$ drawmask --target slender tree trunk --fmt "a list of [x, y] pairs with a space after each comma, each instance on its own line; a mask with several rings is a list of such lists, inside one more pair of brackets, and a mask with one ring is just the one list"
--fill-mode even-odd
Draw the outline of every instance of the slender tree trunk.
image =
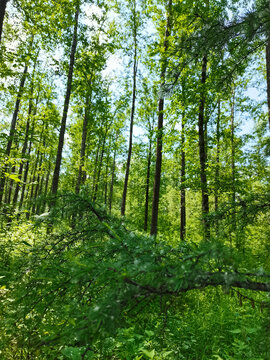
[[[21, 180], [23, 169], [24, 163], [24, 159], [27, 149], [28, 142], [29, 138], [30, 122], [32, 113], [33, 105], [33, 80], [32, 82], [30, 96], [28, 111], [28, 115], [27, 120], [25, 131], [25, 136], [22, 150], [21, 155], [21, 161], [18, 174], [18, 178]], [[13, 199], [13, 204], [14, 206], [17, 204], [18, 196], [20, 188], [20, 183], [17, 183]]]
[[220, 123], [221, 107], [221, 103], [219, 98], [218, 103], [218, 112], [217, 116], [216, 133], [216, 142], [217, 146], [216, 151], [216, 160], [215, 179], [215, 211], [216, 213], [219, 209], [219, 186], [220, 166]]
[[231, 166], [232, 186], [232, 207], [233, 205], [232, 222], [233, 230], [235, 230], [236, 226], [236, 208], [235, 210], [236, 204], [236, 199], [235, 178], [235, 143], [234, 139], [235, 125], [235, 88], [233, 88], [232, 100], [231, 107]]
[[96, 180], [94, 192], [93, 196], [93, 200], [95, 203], [97, 196], [99, 183], [100, 179], [101, 169], [102, 169], [104, 153], [105, 149], [105, 145], [107, 134], [108, 128], [106, 128], [106, 131], [103, 140], [101, 151], [98, 167], [98, 171]]
[[268, 111], [268, 115], [269, 127], [270, 129], [270, 34], [267, 34], [266, 54], [266, 70], [267, 88], [267, 93]]
[[78, 193], [79, 193], [80, 187], [82, 182], [82, 178], [83, 168], [85, 164], [85, 154], [86, 148], [87, 130], [88, 126], [89, 110], [89, 95], [88, 93], [86, 97], [85, 112], [83, 124], [82, 137], [81, 141], [80, 160], [80, 164], [78, 174], [76, 187], [75, 192]]
[[[6, 155], [6, 159], [7, 161], [9, 157], [11, 152], [11, 149], [14, 138], [16, 127], [19, 110], [24, 88], [25, 82], [27, 76], [28, 70], [28, 66], [26, 63], [24, 70], [20, 83], [16, 101], [15, 108], [13, 113], [8, 140], [8, 141], [5, 154]], [[8, 165], [6, 161], [5, 163], [1, 170], [0, 177], [0, 204], [2, 203], [3, 193], [5, 186], [6, 177], [5, 174], [8, 170]]]
[[113, 193], [114, 183], [115, 175], [116, 159], [116, 148], [114, 151], [113, 163], [112, 170], [111, 182], [110, 186], [109, 201], [109, 209], [110, 213], [111, 213], [113, 197]]
[[70, 56], [69, 70], [66, 91], [64, 105], [62, 118], [60, 131], [59, 136], [58, 147], [55, 165], [53, 177], [52, 182], [52, 189], [51, 187], [52, 194], [56, 194], [58, 189], [59, 181], [59, 177], [62, 158], [62, 153], [64, 142], [64, 137], [65, 133], [67, 116], [68, 112], [70, 98], [71, 92], [73, 72], [75, 57], [76, 50], [77, 46], [77, 34], [78, 26], [79, 10], [80, 6], [78, 1], [75, 17], [75, 22], [73, 34], [72, 46]]
[[[108, 173], [109, 165], [110, 155], [109, 151], [107, 155], [106, 166], [105, 174], [104, 191], [104, 203], [107, 209], [108, 195]], [[110, 149], [110, 146], [109, 147]]]
[[40, 147], [37, 152], [36, 160], [35, 161], [33, 171], [30, 182], [32, 183], [31, 188], [31, 190], [30, 195], [28, 199], [29, 201], [33, 200], [34, 196], [35, 186], [36, 177], [38, 169], [40, 158]]
[[98, 170], [98, 165], [100, 149], [102, 140], [101, 136], [100, 135], [99, 139], [96, 153], [94, 167], [93, 177], [92, 192], [94, 194], [96, 183], [97, 174]]
[[3, 24], [5, 15], [6, 7], [8, 0], [0, 0], [0, 41], [1, 43], [2, 34]]
[[206, 81], [207, 71], [207, 56], [205, 55], [202, 61], [201, 86], [202, 86], [200, 103], [199, 110], [199, 119], [198, 123], [199, 131], [199, 143], [200, 165], [201, 191], [202, 191], [202, 211], [204, 230], [204, 239], [209, 241], [210, 235], [210, 225], [207, 216], [209, 213], [209, 199], [207, 182], [206, 167], [207, 158], [206, 151], [206, 141], [207, 135], [205, 125], [205, 89], [204, 89]]
[[133, 68], [133, 82], [132, 103], [130, 125], [129, 143], [128, 156], [126, 166], [125, 178], [124, 182], [124, 186], [122, 198], [121, 209], [121, 215], [123, 216], [125, 215], [126, 205], [126, 201], [129, 175], [132, 152], [133, 130], [134, 117], [135, 111], [136, 91], [137, 69], [138, 64], [137, 55], [137, 35], [136, 12], [136, 0], [134, 0], [134, 4], [133, 15], [134, 19], [133, 27], [134, 25], [133, 32], [134, 49]]
[[36, 213], [38, 216], [41, 212], [42, 207], [43, 203], [43, 199], [41, 198], [42, 196], [44, 184], [45, 179], [45, 175], [43, 171], [41, 178], [41, 180], [39, 186], [39, 190], [37, 196], [39, 198], [38, 202], [36, 206]]
[[[28, 188], [26, 197], [28, 204], [28, 211], [26, 215], [27, 220], [29, 220], [30, 216], [31, 208], [32, 210], [31, 203], [32, 199], [33, 201], [34, 195], [35, 186], [36, 176], [37, 171], [40, 155], [40, 151], [38, 148], [38, 150], [35, 163], [34, 166], [33, 172], [31, 176], [30, 182], [31, 186], [31, 191], [30, 190], [30, 188]], [[29, 194], [30, 193], [30, 196]]]
[[[13, 191], [13, 187], [14, 181], [13, 179], [9, 179], [8, 186], [8, 193], [7, 202], [5, 202], [9, 205], [11, 205], [11, 199]], [[12, 167], [11, 173], [12, 175], [16, 175], [16, 167], [14, 164]]]
[[183, 112], [182, 116], [182, 120], [181, 139], [181, 182], [180, 203], [180, 240], [184, 242], [186, 235], [186, 192], [185, 188], [186, 172], [185, 148], [184, 150], [185, 143], [185, 115]]
[[46, 204], [47, 200], [46, 201], [48, 190], [49, 181], [51, 173], [51, 155], [49, 158], [49, 166], [47, 172], [45, 183], [44, 194], [43, 193], [44, 197], [43, 202], [41, 208], [41, 213], [45, 213], [44, 212], [46, 208]]
[[[26, 184], [28, 176], [30, 162], [29, 159], [31, 153], [32, 147], [32, 138], [29, 144], [27, 155], [28, 159], [25, 165], [25, 167], [23, 177], [23, 182], [21, 194], [19, 205], [19, 210], [21, 210], [25, 195]], [[34, 131], [34, 128], [35, 124], [33, 122], [32, 131], [32, 135]]]
[[42, 166], [43, 161], [43, 157], [41, 153], [39, 164], [37, 168], [37, 177], [35, 189], [33, 196], [33, 200], [34, 200], [32, 207], [32, 214], [36, 214], [35, 213], [37, 206], [36, 201], [38, 197], [39, 190], [41, 187], [40, 179]]
[[144, 224], [144, 231], [147, 232], [148, 228], [148, 219], [149, 201], [149, 197], [150, 179], [151, 166], [152, 154], [152, 139], [150, 136], [149, 142], [149, 146], [147, 160], [147, 174], [146, 179], [145, 198], [145, 205]]
[[[150, 234], [156, 236], [157, 232], [158, 218], [159, 197], [160, 191], [161, 170], [162, 164], [162, 151], [163, 129], [164, 107], [164, 100], [163, 95], [160, 96], [158, 107], [158, 126], [156, 152], [156, 165], [154, 182], [153, 197], [152, 210], [151, 227]], [[168, 11], [166, 29], [164, 43], [163, 47], [164, 49], [164, 53], [161, 66], [161, 74], [160, 76], [161, 88], [162, 91], [165, 83], [165, 78], [167, 66], [167, 61], [166, 57], [169, 44], [168, 42], [171, 31], [171, 24], [172, 20], [171, 18], [172, 0], [169, 0], [168, 7]]]

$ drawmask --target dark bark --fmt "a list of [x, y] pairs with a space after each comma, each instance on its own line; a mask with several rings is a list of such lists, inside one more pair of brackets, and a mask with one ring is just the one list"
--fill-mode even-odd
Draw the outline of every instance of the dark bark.
[[[160, 189], [161, 174], [162, 162], [162, 151], [163, 129], [164, 107], [164, 100], [163, 95], [160, 96], [158, 107], [158, 126], [156, 152], [156, 163], [154, 183], [153, 194], [152, 213], [150, 234], [156, 236], [157, 234], [158, 216], [158, 212]], [[171, 31], [171, 23], [172, 21], [171, 16], [172, 0], [169, 0], [168, 7], [168, 11], [166, 28], [163, 49], [164, 47], [164, 53], [161, 65], [161, 73], [160, 77], [161, 89], [162, 91], [165, 83], [165, 78], [167, 66], [167, 52], [169, 44], [168, 41]]]
[[[13, 179], [9, 179], [8, 184], [8, 195], [6, 199], [6, 204], [11, 205], [11, 199], [13, 191], [13, 187], [14, 181]], [[11, 170], [11, 174], [14, 175], [16, 175], [16, 167], [17, 166], [13, 165]]]
[[200, 166], [200, 177], [201, 181], [202, 201], [202, 211], [204, 231], [204, 239], [208, 240], [210, 236], [210, 225], [207, 216], [209, 213], [209, 199], [207, 181], [206, 166], [207, 166], [206, 143], [207, 134], [205, 124], [205, 86], [207, 74], [207, 58], [208, 57], [204, 56], [202, 61], [201, 84], [201, 90], [200, 101], [198, 122], [199, 132], [199, 144]]
[[80, 160], [80, 164], [78, 174], [76, 187], [75, 192], [78, 193], [79, 193], [80, 188], [81, 184], [83, 181], [83, 170], [85, 163], [86, 142], [87, 137], [87, 133], [89, 114], [89, 95], [87, 94], [86, 98], [85, 111], [83, 124], [82, 137], [81, 141]]
[[108, 127], [106, 127], [106, 131], [104, 135], [103, 140], [100, 157], [98, 163], [97, 177], [96, 179], [94, 191], [93, 197], [93, 201], [95, 202], [97, 197], [98, 189], [100, 178], [101, 171], [103, 164], [103, 159], [105, 150], [105, 146], [107, 135]]
[[267, 93], [268, 111], [268, 115], [269, 129], [270, 127], [270, 34], [267, 34], [266, 54], [266, 70], [267, 88]]
[[[26, 185], [28, 177], [29, 169], [30, 162], [29, 159], [31, 152], [32, 148], [32, 144], [33, 140], [31, 138], [29, 145], [27, 155], [28, 159], [25, 165], [24, 173], [23, 178], [23, 182], [21, 194], [19, 205], [19, 211], [22, 207], [22, 205], [24, 201]], [[33, 136], [35, 124], [34, 122], [31, 130], [32, 136]]]
[[36, 201], [38, 196], [40, 185], [40, 170], [42, 163], [42, 156], [40, 156], [40, 161], [39, 165], [37, 169], [37, 177], [35, 181], [36, 183], [34, 187], [33, 195], [31, 199], [33, 202], [32, 208], [31, 209], [31, 213], [34, 214], [35, 214], [36, 210]]
[[134, 22], [133, 27], [134, 25], [133, 34], [134, 47], [133, 70], [133, 85], [132, 100], [132, 104], [130, 122], [129, 146], [128, 152], [128, 156], [126, 166], [124, 185], [122, 198], [121, 209], [121, 215], [123, 216], [125, 215], [126, 205], [126, 201], [129, 175], [132, 152], [133, 131], [134, 117], [135, 111], [136, 91], [137, 69], [138, 64], [137, 55], [137, 36], [136, 13], [136, 0], [134, 0], [134, 12], [133, 16], [134, 18]]
[[8, 0], [0, 0], [0, 41], [1, 43], [2, 34], [3, 24], [5, 15], [6, 7]]
[[[27, 121], [25, 131], [25, 136], [23, 146], [21, 153], [21, 161], [19, 169], [18, 176], [19, 180], [21, 180], [23, 170], [25, 154], [26, 154], [28, 143], [29, 138], [30, 122], [32, 114], [33, 104], [33, 80], [32, 82], [29, 103]], [[20, 183], [17, 183], [14, 194], [13, 200], [13, 204], [14, 206], [17, 204], [18, 196], [20, 188]]]
[[[37, 176], [38, 166], [40, 159], [40, 149], [38, 149], [36, 158], [33, 171], [30, 182], [31, 184], [31, 192], [29, 188], [28, 187], [27, 195], [27, 199], [29, 203], [28, 210], [28, 214], [27, 212], [26, 218], [29, 219], [31, 210], [32, 210], [31, 203], [34, 198], [34, 194], [36, 186], [36, 180]], [[28, 197], [28, 195], [30, 191], [30, 195]]]
[[45, 186], [43, 196], [43, 201], [41, 207], [41, 213], [44, 213], [46, 208], [46, 200], [48, 191], [49, 181], [51, 173], [51, 155], [48, 162], [49, 166], [47, 172], [45, 183]]
[[215, 212], [217, 212], [219, 208], [219, 186], [220, 166], [220, 123], [221, 107], [221, 103], [219, 98], [218, 103], [218, 112], [217, 116], [216, 133], [216, 147], [217, 145], [216, 152], [216, 160], [215, 179], [215, 194], [214, 198], [215, 204]]
[[58, 190], [60, 170], [61, 166], [62, 157], [62, 153], [64, 142], [65, 131], [66, 127], [66, 123], [68, 111], [71, 92], [72, 84], [73, 71], [75, 59], [75, 55], [77, 46], [77, 33], [78, 29], [79, 7], [79, 1], [78, 3], [75, 16], [75, 23], [74, 27], [72, 44], [70, 56], [69, 68], [67, 84], [65, 98], [62, 118], [60, 131], [59, 136], [58, 147], [55, 165], [53, 177], [52, 182], [52, 186], [51, 190], [52, 194], [56, 194]]
[[147, 233], [148, 225], [148, 219], [149, 201], [149, 197], [150, 179], [151, 164], [152, 154], [152, 139], [150, 136], [149, 142], [149, 146], [147, 160], [147, 173], [146, 180], [145, 199], [145, 205], [144, 224], [144, 231], [146, 231]]
[[[108, 196], [108, 173], [110, 157], [110, 153], [108, 152], [107, 156], [106, 165], [105, 175], [104, 190], [104, 203], [107, 208]], [[109, 147], [110, 149], [110, 146]]]
[[115, 178], [115, 174], [116, 160], [116, 148], [114, 151], [113, 163], [112, 170], [111, 182], [110, 186], [109, 199], [109, 209], [110, 213], [111, 213], [113, 197], [114, 182]]
[[94, 167], [93, 177], [92, 192], [94, 194], [96, 184], [96, 180], [98, 169], [99, 154], [102, 140], [101, 136], [100, 135], [97, 148], [96, 153]]
[[184, 241], [186, 236], [186, 192], [185, 188], [186, 172], [185, 148], [184, 150], [185, 143], [185, 115], [183, 112], [182, 116], [182, 120], [181, 139], [181, 182], [180, 203], [180, 238], [183, 242]]
[[233, 231], [235, 230], [236, 226], [236, 199], [235, 178], [235, 143], [234, 139], [235, 135], [234, 136], [235, 128], [235, 88], [233, 88], [232, 100], [231, 107], [231, 166], [232, 186], [232, 204], [233, 208], [232, 217], [232, 223]]
[[37, 195], [38, 201], [36, 205], [36, 210], [35, 212], [38, 216], [41, 212], [42, 207], [43, 203], [43, 200], [41, 199], [43, 192], [44, 183], [45, 179], [45, 175], [43, 171], [41, 178], [41, 180], [39, 184], [38, 194]]
[[[20, 83], [16, 101], [15, 108], [13, 113], [8, 140], [5, 155], [6, 155], [6, 159], [7, 161], [10, 155], [12, 145], [14, 138], [17, 122], [20, 106], [21, 100], [23, 93], [25, 82], [27, 76], [28, 70], [28, 65], [26, 64], [24, 68], [24, 70]], [[8, 170], [8, 165], [6, 161], [5, 163], [1, 170], [0, 177], [0, 204], [2, 203], [3, 195], [4, 190], [5, 186], [6, 177], [5, 174]]]

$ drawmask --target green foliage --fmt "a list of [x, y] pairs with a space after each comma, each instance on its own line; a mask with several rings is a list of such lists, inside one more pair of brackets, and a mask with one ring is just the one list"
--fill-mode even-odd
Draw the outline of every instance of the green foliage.
[[[78, 359], [82, 357], [89, 359], [177, 359], [196, 358], [207, 359], [219, 356], [224, 359], [259, 358], [265, 339], [263, 325], [264, 314], [260, 314], [260, 309], [269, 305], [263, 295], [250, 293], [246, 290], [238, 290], [234, 287], [252, 288], [250, 284], [268, 276], [264, 271], [245, 267], [248, 258], [255, 255], [246, 251], [244, 256], [218, 242], [194, 244], [182, 243], [172, 246], [165, 240], [158, 240], [127, 229], [116, 219], [109, 217], [100, 209], [96, 209], [88, 199], [87, 191], [79, 196], [66, 194], [58, 197], [58, 202], [48, 216], [38, 217], [36, 223], [14, 227], [10, 241], [4, 236], [1, 240], [1, 251], [4, 262], [1, 267], [1, 313], [2, 355], [9, 360], [12, 350], [15, 357], [27, 353], [40, 358]], [[209, 285], [216, 286], [223, 285], [224, 295], [221, 289], [206, 289], [200, 292], [195, 289], [203, 289]], [[54, 221], [55, 231], [50, 230]], [[233, 297], [226, 295], [232, 291]], [[67, 226], [71, 220], [72, 227]]]

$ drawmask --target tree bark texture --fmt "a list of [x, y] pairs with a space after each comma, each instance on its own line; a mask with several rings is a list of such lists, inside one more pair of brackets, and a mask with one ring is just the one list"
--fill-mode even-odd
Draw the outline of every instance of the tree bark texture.
[[75, 192], [78, 193], [79, 193], [80, 188], [83, 178], [82, 174], [83, 172], [83, 168], [85, 164], [86, 141], [87, 137], [87, 132], [89, 116], [89, 95], [87, 95], [86, 98], [85, 111], [83, 123], [82, 137], [81, 141], [80, 158], [80, 162], [78, 174], [76, 187]]
[[199, 112], [198, 122], [199, 132], [199, 144], [200, 166], [201, 192], [202, 192], [202, 211], [204, 231], [204, 236], [205, 240], [209, 239], [210, 235], [210, 225], [208, 219], [206, 218], [209, 213], [209, 200], [206, 169], [207, 164], [206, 147], [206, 140], [207, 134], [205, 126], [205, 86], [207, 74], [207, 56], [205, 55], [202, 61], [201, 84], [201, 90]]
[[98, 189], [100, 178], [101, 171], [103, 164], [103, 159], [105, 150], [105, 146], [107, 135], [108, 128], [106, 124], [106, 130], [103, 139], [101, 151], [100, 158], [98, 162], [97, 176], [95, 184], [94, 192], [93, 197], [93, 201], [95, 202], [97, 197]]
[[182, 118], [181, 141], [181, 182], [180, 203], [180, 240], [184, 242], [186, 235], [186, 195], [185, 186], [186, 170], [185, 149], [184, 150], [185, 142], [185, 116], [183, 113]]
[[146, 231], [147, 233], [148, 225], [148, 217], [149, 201], [149, 197], [150, 179], [151, 164], [152, 154], [152, 139], [150, 138], [149, 142], [149, 146], [147, 162], [147, 173], [146, 180], [145, 199], [145, 205], [144, 224], [144, 231]]
[[217, 212], [219, 208], [219, 186], [220, 166], [220, 127], [221, 107], [221, 103], [219, 98], [218, 103], [218, 110], [216, 128], [216, 142], [217, 146], [216, 151], [216, 159], [215, 178], [215, 193], [214, 197], [215, 207], [215, 212]]
[[5, 15], [6, 7], [8, 0], [0, 0], [0, 41], [1, 43], [2, 36], [2, 32], [4, 19]]
[[[28, 149], [27, 154], [28, 159], [25, 165], [25, 167], [23, 177], [23, 183], [22, 188], [19, 205], [19, 210], [21, 209], [24, 201], [26, 186], [29, 170], [30, 161], [29, 160], [30, 154], [31, 154], [33, 138], [32, 140], [31, 138]], [[34, 132], [35, 122], [34, 124], [33, 122], [32, 131], [32, 135]]]
[[[29, 137], [30, 123], [32, 114], [33, 106], [33, 92], [34, 88], [33, 81], [32, 79], [32, 84], [31, 86], [29, 104], [27, 121], [25, 129], [25, 136], [23, 146], [21, 153], [21, 161], [18, 174], [18, 178], [21, 180], [24, 164], [24, 159], [27, 149]], [[17, 203], [20, 187], [20, 183], [17, 183], [14, 194], [13, 201], [13, 202], [14, 207]]]
[[61, 166], [62, 157], [62, 153], [64, 142], [65, 131], [66, 127], [66, 123], [68, 111], [71, 92], [72, 84], [73, 71], [75, 59], [75, 55], [77, 46], [77, 39], [78, 25], [79, 11], [80, 7], [78, 2], [75, 17], [75, 23], [74, 27], [72, 44], [70, 56], [69, 68], [67, 84], [65, 98], [62, 118], [60, 131], [59, 136], [58, 147], [55, 165], [53, 177], [52, 182], [52, 186], [51, 190], [52, 194], [56, 194], [58, 190], [60, 170]]
[[116, 150], [115, 148], [114, 153], [112, 169], [111, 182], [110, 186], [109, 199], [109, 209], [110, 213], [111, 213], [113, 197], [114, 182], [115, 178], [115, 174], [116, 160]]
[[138, 64], [137, 55], [137, 35], [136, 12], [136, 0], [134, 0], [134, 5], [133, 14], [134, 20], [133, 27], [134, 25], [133, 32], [134, 49], [133, 66], [133, 83], [132, 100], [132, 104], [130, 122], [129, 146], [128, 152], [128, 156], [126, 166], [124, 185], [122, 198], [121, 209], [121, 215], [124, 216], [125, 214], [126, 206], [126, 202], [128, 183], [129, 174], [130, 170], [130, 166], [132, 153], [133, 131], [134, 117], [135, 111], [136, 91], [137, 69]]
[[[164, 108], [164, 99], [162, 93], [159, 100], [158, 111], [158, 125], [157, 134], [156, 157], [156, 163], [154, 183], [152, 208], [151, 227], [150, 234], [155, 236], [157, 235], [158, 217], [159, 198], [160, 192], [161, 171], [162, 165], [162, 152], [163, 130]], [[165, 78], [167, 66], [167, 52], [169, 44], [168, 42], [171, 31], [172, 13], [171, 15], [172, 5], [172, 0], [169, 0], [168, 7], [168, 12], [164, 43], [163, 47], [164, 49], [164, 53], [161, 66], [161, 73], [160, 77], [161, 89], [162, 91], [165, 83]]]
[[[24, 70], [20, 83], [16, 101], [15, 108], [13, 113], [8, 140], [5, 154], [6, 156], [6, 161], [9, 157], [11, 152], [11, 149], [14, 138], [16, 127], [21, 100], [23, 94], [25, 82], [27, 76], [28, 70], [28, 65], [26, 64], [24, 68]], [[0, 204], [2, 203], [3, 195], [4, 190], [5, 186], [6, 177], [5, 174], [8, 170], [8, 166], [7, 162], [6, 162], [2, 168], [1, 170], [0, 179]]]
[[232, 222], [233, 230], [235, 230], [236, 226], [236, 199], [235, 178], [235, 170], [236, 172], [235, 165], [235, 88], [233, 88], [232, 100], [231, 105], [231, 164], [232, 194], [232, 204], [233, 208], [232, 217]]
[[266, 52], [266, 70], [267, 88], [267, 95], [268, 111], [268, 115], [269, 129], [270, 127], [270, 34], [267, 34]]

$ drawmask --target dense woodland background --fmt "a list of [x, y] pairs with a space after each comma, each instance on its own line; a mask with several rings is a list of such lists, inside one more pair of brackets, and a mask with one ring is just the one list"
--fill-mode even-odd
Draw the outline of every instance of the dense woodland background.
[[231, 0], [117, 0], [113, 1], [67, 0], [0, 0], [0, 274], [0, 359], [144, 359], [270, 360], [270, 216], [269, 156], [270, 151], [270, 2], [266, 0], [245, 1]]

